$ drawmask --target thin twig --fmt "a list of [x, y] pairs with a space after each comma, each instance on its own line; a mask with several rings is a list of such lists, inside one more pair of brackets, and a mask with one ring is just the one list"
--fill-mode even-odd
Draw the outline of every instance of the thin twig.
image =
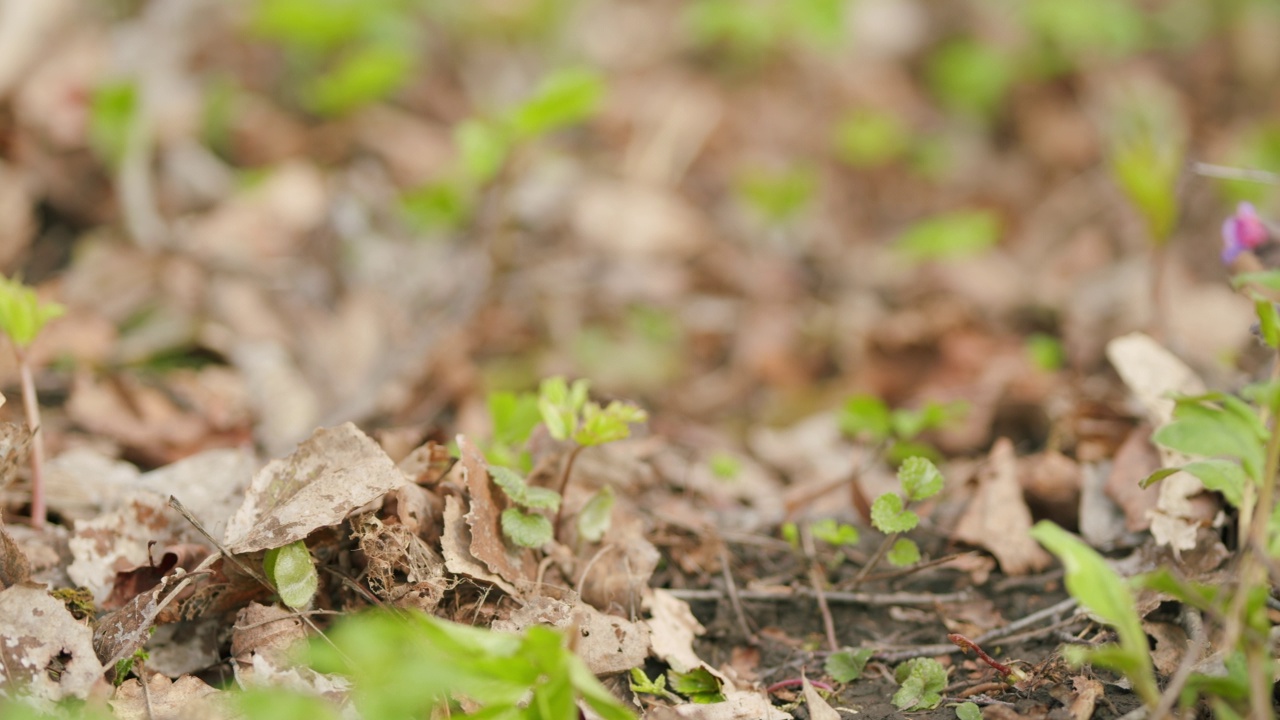
[[722, 574], [730, 602], [738, 622], [741, 631], [749, 644], [755, 646], [759, 644], [759, 640], [749, 626], [738, 595], [736, 584], [733, 577], [730, 565], [730, 557], [726, 547], [721, 543], [719, 552], [722, 568]]
[[1232, 180], [1270, 184], [1280, 184], [1280, 174], [1261, 170], [1226, 166], [1200, 162], [1193, 162], [1192, 171], [1197, 175], [1219, 179]]
[[[973, 599], [973, 592], [965, 591], [938, 594], [906, 592], [872, 593], [829, 591], [823, 592], [828, 603], [850, 604], [872, 606], [907, 605], [931, 606], [937, 603], [961, 602]], [[739, 589], [738, 593], [740, 600], [786, 602], [813, 594], [810, 589], [803, 587], [773, 589]], [[715, 589], [666, 589], [672, 596], [688, 601], [713, 601], [724, 598], [726, 593]]]
[[607, 544], [602, 547], [589, 559], [582, 572], [575, 587], [576, 594], [581, 598], [586, 579], [590, 571], [599, 558], [615, 548], [612, 544]]
[[977, 550], [945, 556], [921, 562], [911, 566], [883, 572], [866, 575], [862, 581], [872, 581], [894, 579], [914, 574], [923, 570], [939, 566], [964, 557], [971, 557], [981, 555]]
[[825, 581], [825, 575], [817, 559], [812, 535], [808, 523], [801, 523], [800, 530], [802, 547], [810, 565], [809, 572], [810, 582], [816, 597], [826, 636], [831, 652], [837, 652], [840, 646], [835, 634], [834, 621], [827, 603], [823, 588]]
[[989, 642], [996, 639], [1002, 639], [1038, 623], [1047, 618], [1054, 617], [1072, 610], [1077, 606], [1076, 598], [1068, 598], [1052, 606], [1034, 612], [1020, 619], [982, 634], [978, 637], [978, 642]]
[[900, 533], [891, 533], [885, 536], [873, 554], [852, 579], [846, 585], [852, 589], [856, 587], [865, 580], [870, 572], [883, 557]]

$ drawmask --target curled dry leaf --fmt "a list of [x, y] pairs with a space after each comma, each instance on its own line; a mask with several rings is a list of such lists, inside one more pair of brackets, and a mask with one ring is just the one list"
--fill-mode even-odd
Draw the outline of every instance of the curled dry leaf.
[[1047, 567], [1052, 559], [1030, 536], [1031, 514], [1024, 500], [1017, 476], [1017, 464], [1012, 442], [1007, 438], [1000, 438], [993, 447], [986, 467], [979, 473], [977, 490], [952, 534], [954, 539], [984, 548], [993, 554], [1005, 572], [1012, 575], [1026, 574]]
[[561, 629], [567, 629], [573, 634], [575, 651], [595, 675], [614, 675], [642, 665], [649, 651], [649, 629], [644, 622], [631, 622], [619, 617], [605, 614], [582, 602], [572, 603], [544, 596], [532, 599], [529, 603], [513, 612], [508, 619], [493, 622], [493, 629], [520, 633], [534, 625], [547, 625]]
[[519, 593], [514, 586], [496, 574], [491, 572], [486, 565], [475, 558], [470, 551], [472, 543], [470, 529], [463, 518], [462, 503], [457, 497], [450, 495], [445, 498], [445, 505], [441, 545], [446, 569], [450, 572], [498, 587], [512, 596], [519, 597]]
[[672, 706], [653, 706], [644, 716], [645, 720], [789, 720], [792, 715], [774, 706], [762, 692], [728, 690], [723, 693], [726, 699], [722, 702], [707, 704], [698, 704], [688, 703]]
[[246, 553], [278, 547], [303, 539], [314, 530], [339, 524], [351, 513], [406, 482], [405, 478], [376, 443], [352, 424], [346, 423], [335, 428], [318, 430], [288, 457], [270, 462], [254, 476], [244, 503], [228, 525], [225, 544], [232, 553]]
[[464, 479], [470, 494], [470, 511], [464, 516], [471, 533], [470, 555], [484, 563], [488, 569], [510, 583], [519, 584], [533, 579], [525, 571], [519, 557], [509, 553], [502, 532], [499, 519], [502, 509], [495, 500], [486, 463], [480, 451], [465, 436], [459, 435], [457, 439]]
[[138, 679], [133, 678], [119, 685], [109, 703], [116, 720], [220, 720], [229, 715], [218, 705], [223, 693], [198, 678], [187, 674], [174, 681], [160, 673], [154, 673], [148, 677], [145, 691]]
[[25, 554], [21, 548], [8, 532], [0, 517], [0, 589], [26, 582], [30, 576], [30, 564]]
[[103, 667], [94, 652], [91, 629], [73, 617], [63, 604], [49, 596], [45, 590], [26, 585], [16, 585], [0, 592], [0, 652], [0, 689], [21, 687], [24, 695], [47, 707], [65, 698], [86, 698], [95, 685], [102, 681]]
[[678, 672], [686, 672], [703, 664], [693, 649], [694, 638], [705, 633], [705, 629], [695, 618], [688, 603], [661, 589], [653, 589], [643, 605], [651, 615], [649, 622], [653, 655], [668, 664]]

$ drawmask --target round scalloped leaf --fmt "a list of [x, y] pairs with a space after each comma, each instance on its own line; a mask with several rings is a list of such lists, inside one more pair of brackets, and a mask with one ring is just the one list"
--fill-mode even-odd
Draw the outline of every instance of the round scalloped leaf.
[[904, 509], [902, 498], [894, 493], [885, 493], [876, 498], [872, 505], [871, 514], [872, 523], [880, 531], [887, 534], [905, 532], [915, 528], [920, 519], [914, 512]]
[[501, 515], [501, 523], [503, 534], [515, 544], [523, 547], [538, 548], [544, 545], [552, 539], [553, 535], [552, 523], [547, 517], [537, 514], [525, 513], [517, 508], [507, 508]]
[[899, 468], [898, 477], [904, 489], [907, 499], [911, 501], [920, 501], [931, 497], [939, 492], [943, 486], [943, 476], [933, 462], [923, 457], [908, 457]]
[[886, 555], [886, 559], [893, 565], [897, 567], [903, 567], [915, 564], [920, 561], [921, 555], [917, 544], [912, 540], [905, 538], [899, 538]]
[[606, 485], [591, 498], [579, 513], [577, 522], [579, 536], [591, 543], [599, 542], [611, 524], [611, 511], [614, 504], [615, 495], [611, 487]]

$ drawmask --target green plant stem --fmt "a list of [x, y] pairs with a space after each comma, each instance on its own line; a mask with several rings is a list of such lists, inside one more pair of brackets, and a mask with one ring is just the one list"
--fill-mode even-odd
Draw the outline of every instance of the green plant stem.
[[566, 493], [567, 485], [575, 462], [577, 457], [586, 446], [582, 445], [576, 445], [567, 458], [558, 489], [561, 499], [561, 501], [557, 509], [553, 524], [553, 532], [558, 538], [560, 535], [561, 523], [564, 509], [567, 500]]
[[47, 511], [43, 475], [44, 453], [40, 415], [32, 370], [26, 351], [15, 346], [15, 351], [20, 367], [22, 397], [26, 421], [32, 433], [30, 462], [31, 468], [32, 503], [31, 520], [33, 529], [42, 530], [47, 522]]

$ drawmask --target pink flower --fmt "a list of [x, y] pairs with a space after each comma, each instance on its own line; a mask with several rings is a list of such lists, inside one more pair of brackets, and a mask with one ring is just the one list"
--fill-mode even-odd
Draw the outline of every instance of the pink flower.
[[1253, 205], [1247, 202], [1240, 202], [1235, 214], [1224, 221], [1222, 230], [1223, 242], [1222, 259], [1225, 264], [1231, 264], [1240, 254], [1257, 249], [1270, 238], [1270, 231], [1258, 215]]

